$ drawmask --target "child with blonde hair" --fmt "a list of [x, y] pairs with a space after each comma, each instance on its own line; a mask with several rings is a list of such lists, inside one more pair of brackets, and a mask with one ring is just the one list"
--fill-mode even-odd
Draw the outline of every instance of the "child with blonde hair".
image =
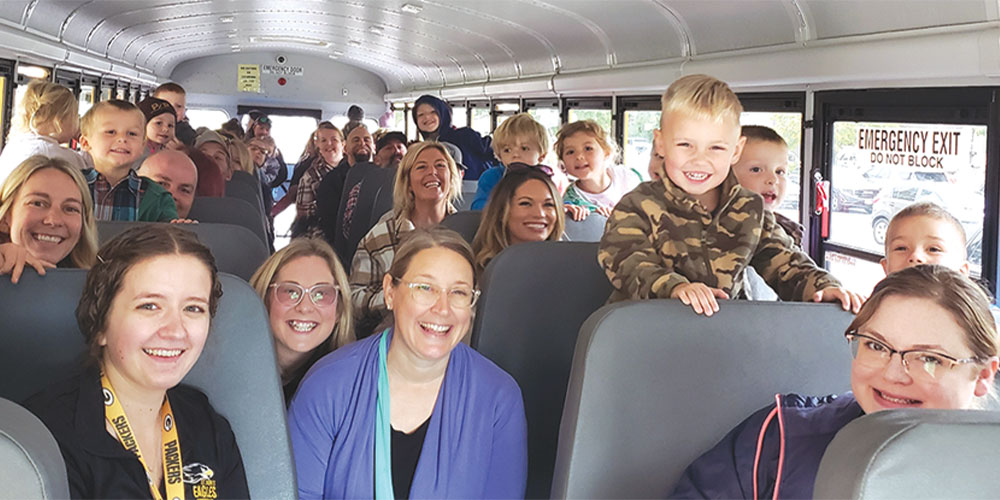
[[918, 202], [908, 206], [893, 216], [886, 232], [884, 252], [885, 256], [881, 261], [882, 267], [887, 275], [909, 267], [924, 264], [939, 264], [969, 276], [966, 235], [962, 224], [954, 216], [938, 205], [931, 202]]
[[33, 80], [28, 84], [25, 94], [15, 109], [12, 131], [0, 155], [0, 182], [25, 160], [35, 155], [42, 155], [47, 157], [60, 159], [81, 170], [87, 167], [84, 157], [77, 152], [59, 145], [68, 143], [77, 137], [80, 127], [79, 104], [76, 98], [70, 90], [60, 85], [42, 80]]
[[480, 210], [485, 207], [494, 188], [507, 171], [507, 167], [513, 163], [521, 163], [531, 166], [538, 164], [544, 159], [548, 152], [549, 146], [549, 138], [546, 129], [528, 113], [519, 113], [500, 124], [494, 132], [493, 137], [493, 150], [497, 159], [501, 162], [501, 166], [491, 167], [481, 175], [478, 181], [477, 191], [471, 206], [472, 210]]
[[619, 155], [617, 146], [608, 139], [604, 130], [597, 122], [590, 120], [583, 120], [563, 125], [557, 136], [556, 149], [559, 158], [567, 174], [576, 179], [565, 192], [564, 203], [580, 208], [569, 211], [574, 220], [583, 220], [593, 211], [605, 216], [610, 216], [612, 209], [624, 195], [636, 187], [643, 179], [639, 172], [614, 163], [615, 157]]
[[647, 182], [625, 195], [615, 207], [600, 244], [598, 259], [615, 289], [610, 300], [677, 298], [700, 314], [710, 315], [718, 310], [717, 298], [745, 298], [743, 285], [746, 268], [752, 265], [783, 301], [839, 302], [845, 310], [859, 311], [865, 297], [844, 289], [834, 277], [814, 264], [777, 225], [772, 213], [766, 210], [761, 196], [740, 186], [731, 168], [740, 158], [744, 145], [739, 122], [742, 107], [736, 95], [724, 82], [705, 75], [690, 75], [673, 82], [662, 97], [661, 129], [654, 131], [655, 148], [664, 159], [664, 180]]

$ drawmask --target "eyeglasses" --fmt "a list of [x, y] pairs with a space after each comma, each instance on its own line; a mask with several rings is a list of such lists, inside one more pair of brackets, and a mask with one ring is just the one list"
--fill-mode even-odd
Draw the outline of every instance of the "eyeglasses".
[[[980, 358], [973, 358], [958, 359], [948, 355], [931, 351], [916, 349], [902, 351], [894, 349], [883, 342], [865, 334], [850, 332], [845, 336], [850, 344], [853, 357], [859, 363], [870, 368], [881, 369], [886, 367], [890, 362], [894, 354], [899, 354], [905, 371], [913, 377], [925, 381], [937, 381], [957, 365], [980, 362]], [[921, 369], [910, 370], [911, 365]]]
[[554, 176], [554, 172], [552, 168], [546, 165], [541, 164], [535, 165], [529, 165], [524, 163], [518, 162], [514, 162], [507, 167], [508, 171], [529, 170], [537, 170], [545, 174], [550, 177]]
[[470, 308], [474, 306], [480, 296], [480, 291], [464, 285], [459, 285], [446, 290], [441, 287], [429, 283], [419, 282], [412, 282], [406, 281], [393, 277], [393, 280], [406, 286], [410, 290], [410, 294], [415, 303], [423, 307], [429, 307], [434, 305], [443, 292], [447, 292], [446, 295], [450, 306], [455, 309]]
[[328, 307], [337, 305], [339, 293], [339, 288], [331, 284], [317, 284], [307, 289], [297, 283], [287, 282], [270, 284], [269, 288], [273, 289], [276, 300], [281, 304], [289, 307], [293, 307], [297, 306], [305, 295], [308, 295], [313, 304], [319, 307]]

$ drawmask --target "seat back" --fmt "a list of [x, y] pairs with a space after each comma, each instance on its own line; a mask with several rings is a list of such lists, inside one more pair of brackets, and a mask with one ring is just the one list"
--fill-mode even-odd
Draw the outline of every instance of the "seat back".
[[[353, 257], [359, 243], [383, 214], [392, 208], [392, 189], [396, 169], [382, 169], [371, 163], [365, 162], [354, 166], [348, 171], [338, 209], [333, 246], [344, 267], [350, 269]], [[345, 235], [342, 225], [345, 219], [349, 191], [361, 182], [352, 213], [350, 225]], [[380, 194], [384, 191], [388, 194], [388, 205], [378, 203]]]
[[587, 218], [582, 221], [576, 221], [569, 217], [566, 217], [565, 226], [565, 233], [569, 241], [592, 242], [599, 242], [604, 232], [607, 221], [607, 217], [593, 211]]
[[611, 292], [611, 286], [597, 262], [597, 245], [593, 243], [538, 242], [514, 245], [502, 251], [488, 266], [482, 281], [483, 294], [479, 303], [471, 345], [513, 376], [521, 387], [528, 423], [529, 462], [528, 497], [543, 498], [549, 495], [556, 450], [559, 424], [576, 340], [580, 327], [588, 316], [604, 304]]
[[561, 425], [552, 494], [553, 498], [662, 498], [670, 493], [685, 468], [754, 411], [773, 401], [776, 393], [823, 395], [848, 391], [851, 357], [843, 332], [853, 317], [835, 305], [769, 302], [722, 301], [719, 312], [710, 317], [699, 316], [678, 300], [652, 300], [611, 304], [595, 312], [582, 327], [576, 347]]
[[[252, 498], [294, 498], [297, 491], [285, 418], [285, 411], [268, 317], [260, 299], [248, 284], [230, 274], [220, 274], [224, 292], [205, 347], [198, 361], [183, 382], [205, 392], [214, 408], [229, 420], [241, 450]], [[6, 344], [0, 351], [0, 396], [18, 402], [77, 371], [86, 350], [74, 313], [87, 274], [84, 270], [56, 269], [41, 277], [27, 271], [18, 285], [12, 285], [9, 280], [0, 280], [0, 337]]]
[[471, 209], [471, 206], [478, 188], [478, 181], [474, 180], [462, 180], [462, 198], [457, 204], [456, 208], [457, 208], [461, 211], [466, 211]]
[[248, 229], [267, 245], [268, 239], [264, 219], [259, 209], [244, 200], [230, 197], [195, 197], [188, 218], [207, 223], [221, 223], [237, 225]]
[[1000, 413], [992, 411], [907, 409], [882, 411], [856, 419], [838, 432], [823, 456], [815, 483], [814, 498], [901, 498], [924, 499], [953, 498], [996, 498], [1000, 480], [996, 474], [996, 464], [1000, 459]]
[[231, 180], [227, 181], [225, 187], [225, 196], [243, 200], [255, 207], [263, 214], [263, 199], [261, 183], [257, 177], [252, 174], [241, 171], [234, 171]]
[[471, 245], [478, 229], [481, 220], [482, 212], [478, 210], [465, 210], [454, 213], [448, 216], [442, 221], [441, 225], [458, 233]]
[[[269, 253], [263, 242], [246, 228], [230, 224], [210, 223], [200, 223], [196, 224], [181, 224], [176, 226], [195, 233], [200, 241], [212, 251], [220, 271], [230, 273], [248, 281], [256, 270], [268, 257]], [[136, 226], [154, 223], [114, 221], [97, 221], [99, 242], [103, 244], [122, 232]]]
[[0, 482], [3, 486], [0, 490], [0, 500], [32, 498], [43, 499], [62, 499], [69, 498], [69, 493], [66, 467], [57, 443], [43, 423], [30, 412], [14, 402], [0, 397]]

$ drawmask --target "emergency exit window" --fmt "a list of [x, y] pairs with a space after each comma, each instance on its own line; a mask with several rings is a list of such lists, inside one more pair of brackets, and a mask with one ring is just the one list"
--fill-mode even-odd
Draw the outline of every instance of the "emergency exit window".
[[944, 208], [961, 222], [968, 240], [967, 249], [973, 274], [979, 276], [981, 265], [981, 236], [984, 220], [984, 196], [987, 126], [977, 125], [840, 121], [834, 123], [832, 148], [830, 242], [882, 257], [890, 219], [903, 208], [917, 202], [933, 202]]

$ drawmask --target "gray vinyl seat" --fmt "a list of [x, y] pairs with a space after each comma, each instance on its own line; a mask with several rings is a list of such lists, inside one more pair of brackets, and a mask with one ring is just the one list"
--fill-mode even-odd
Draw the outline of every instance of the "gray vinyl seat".
[[0, 486], [0, 500], [33, 498], [42, 499], [69, 499], [68, 483], [65, 464], [57, 443], [43, 423], [29, 411], [17, 404], [4, 398], [0, 398]]
[[[267, 314], [259, 298], [248, 284], [233, 275], [222, 274], [223, 296], [203, 353], [183, 382], [204, 392], [216, 410], [230, 421], [242, 454], [251, 494], [254, 498], [296, 498], [295, 476], [285, 418], [285, 410]], [[0, 278], [0, 337], [4, 344], [0, 352], [0, 397], [20, 402], [49, 385], [70, 376], [77, 371], [85, 354], [84, 338], [78, 329], [74, 313], [86, 276], [84, 270], [56, 269], [41, 277], [28, 270], [17, 285]]]
[[504, 250], [488, 264], [481, 283], [483, 294], [478, 305], [471, 345], [513, 376], [521, 387], [528, 423], [529, 476], [527, 494], [529, 498], [543, 498], [549, 495], [556, 450], [560, 417], [579, 329], [589, 315], [604, 304], [611, 292], [611, 286], [597, 262], [597, 243], [536, 242], [514, 245]]
[[1000, 489], [1000, 478], [996, 473], [996, 464], [1000, 459], [1000, 413], [992, 411], [966, 410], [933, 410], [914, 409], [883, 411], [861, 417], [841, 429], [828, 447], [821, 461], [814, 489], [814, 498], [898, 498], [921, 499], [957, 498], [996, 498]]
[[[371, 163], [365, 162], [354, 166], [349, 170], [344, 185], [346, 190], [341, 196], [337, 216], [336, 232], [334, 236], [333, 247], [345, 268], [350, 269], [353, 257], [360, 242], [377, 222], [381, 216], [392, 209], [392, 194], [396, 170], [395, 168], [380, 168]], [[351, 217], [350, 227], [346, 235], [340, 223], [345, 220], [345, 214], [349, 197], [347, 191], [361, 182]]]
[[567, 216], [565, 222], [565, 233], [569, 241], [592, 242], [599, 242], [604, 232], [607, 221], [607, 217], [593, 211], [587, 218], [582, 221], [576, 221]]
[[458, 233], [471, 245], [480, 224], [482, 213], [480, 210], [463, 210], [447, 216], [442, 222], [441, 225]]
[[456, 208], [462, 211], [470, 210], [478, 188], [478, 180], [463, 180], [462, 183], [461, 200]]
[[225, 183], [225, 196], [243, 200], [255, 207], [263, 214], [263, 195], [261, 189], [261, 184], [258, 178], [252, 174], [241, 171], [234, 171], [231, 179]]
[[260, 238], [267, 246], [268, 238], [264, 219], [259, 209], [242, 199], [227, 197], [195, 197], [188, 218], [207, 223], [221, 223], [232, 224], [244, 227]]
[[552, 494], [553, 498], [662, 498], [669, 494], [686, 467], [753, 412], [773, 402], [775, 393], [794, 393], [809, 395], [838, 394], [849, 390], [851, 354], [842, 334], [853, 317], [836, 305], [775, 302], [722, 301], [719, 312], [709, 318], [697, 315], [678, 300], [652, 300], [610, 304], [595, 312], [583, 326], [577, 342], [561, 425]]
[[[200, 241], [212, 251], [220, 271], [230, 273], [248, 281], [256, 270], [269, 256], [268, 250], [262, 241], [246, 228], [232, 224], [210, 223], [200, 223], [196, 224], [180, 224], [176, 226], [195, 233]], [[98, 237], [102, 244], [122, 232], [132, 227], [154, 223], [113, 221], [98, 221]]]

